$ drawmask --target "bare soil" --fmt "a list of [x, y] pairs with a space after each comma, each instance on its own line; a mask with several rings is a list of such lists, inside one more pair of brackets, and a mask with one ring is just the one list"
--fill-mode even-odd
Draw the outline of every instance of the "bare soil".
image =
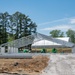
[[[37, 56], [35, 57], [31, 58], [33, 59], [0, 59], [0, 75], [20, 75], [20, 74], [23, 75], [21, 74], [26, 75], [36, 75], [40, 73], [46, 66], [47, 68], [49, 58], [46, 56]], [[5, 74], [3, 74], [3, 73], [4, 73]]]

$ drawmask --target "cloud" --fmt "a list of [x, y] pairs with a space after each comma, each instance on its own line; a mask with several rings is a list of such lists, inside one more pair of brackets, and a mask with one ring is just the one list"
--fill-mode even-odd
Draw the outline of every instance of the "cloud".
[[46, 25], [52, 23], [63, 21], [68, 20], [74, 18], [72, 17], [68, 18], [66, 18], [55, 20], [48, 22], [46, 22], [38, 24], [39, 25]]
[[70, 19], [70, 23], [73, 24], [75, 24], [75, 19]]
[[45, 28], [39, 30], [43, 30], [48, 31], [57, 29], [58, 30], [62, 30], [67, 31], [69, 29], [73, 29], [74, 31], [74, 26], [66, 25], [60, 25], [56, 26]]
[[[40, 29], [38, 29], [39, 32], [39, 30], [43, 32], [44, 33], [48, 33], [46, 32], [50, 33], [48, 32], [54, 30], [57, 30], [55, 29], [60, 30], [65, 32], [69, 29], [75, 30], [75, 24], [74, 26], [75, 22], [75, 17], [69, 17], [71, 18], [66, 18], [52, 21], [50, 22], [46, 22], [39, 24]], [[51, 25], [47, 25], [51, 23], [52, 23]], [[53, 27], [52, 25], [53, 23]], [[43, 28], [42, 26], [43, 24]]]

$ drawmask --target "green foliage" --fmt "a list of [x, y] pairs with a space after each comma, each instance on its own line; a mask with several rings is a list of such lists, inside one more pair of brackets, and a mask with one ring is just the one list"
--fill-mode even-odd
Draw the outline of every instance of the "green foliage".
[[64, 37], [64, 33], [62, 32], [60, 31], [62, 30], [52, 30], [50, 33], [51, 36], [54, 37]]
[[24, 14], [23, 14], [20, 12], [15, 12], [15, 13], [11, 15], [10, 16], [8, 12], [4, 12], [6, 13], [0, 13], [0, 44], [5, 43], [9, 41], [10, 41], [26, 36], [31, 35], [36, 32], [36, 28], [37, 26], [29, 17]]
[[32, 30], [36, 32], [36, 30], [35, 30], [37, 26], [35, 25], [37, 24], [33, 23], [29, 17], [19, 12], [17, 12], [12, 15], [13, 16], [12, 23], [13, 23], [15, 27], [13, 27], [13, 28], [15, 35], [15, 39], [21, 38], [21, 37], [30, 35], [35, 32], [32, 32]]
[[8, 25], [9, 15], [6, 11], [5, 13], [0, 13], [0, 44], [5, 43], [8, 41], [7, 38], [7, 33]]
[[14, 40], [14, 36], [12, 34], [8, 34], [8, 42], [10, 42]]
[[[68, 29], [66, 32], [67, 37], [70, 37], [71, 42], [75, 43], [75, 31], [71, 29]], [[64, 32], [63, 32], [60, 30], [52, 30], [50, 33], [51, 36], [54, 37], [64, 37]]]
[[69, 38], [70, 36], [71, 42], [75, 43], [75, 31], [71, 29], [69, 29], [66, 33], [66, 34]]

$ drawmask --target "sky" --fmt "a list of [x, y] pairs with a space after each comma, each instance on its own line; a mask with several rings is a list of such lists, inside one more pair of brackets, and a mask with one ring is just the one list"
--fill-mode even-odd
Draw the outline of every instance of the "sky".
[[61, 30], [65, 32], [69, 29], [71, 29], [75, 30], [75, 0], [0, 0], [0, 14], [1, 12], [3, 13], [7, 11], [9, 14], [12, 14], [16, 12], [17, 11], [18, 11], [28, 16], [30, 17], [28, 18], [31, 18], [33, 22], [35, 22], [37, 25], [37, 32], [47, 35], [51, 35], [49, 34], [50, 32], [51, 31], [56, 29]]

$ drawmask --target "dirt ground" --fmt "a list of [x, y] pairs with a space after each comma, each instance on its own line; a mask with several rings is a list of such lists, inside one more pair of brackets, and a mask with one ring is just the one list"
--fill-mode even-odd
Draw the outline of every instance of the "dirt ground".
[[[63, 53], [61, 52], [68, 53], [72, 53], [72, 48], [55, 48], [57, 49], [57, 53]], [[42, 48], [36, 48], [35, 50], [35, 48], [31, 50], [34, 52], [41, 52]], [[47, 52], [48, 53], [52, 53], [52, 48], [45, 48]]]
[[[50, 59], [46, 56], [37, 56], [35, 57], [31, 58], [33, 59], [0, 59], [0, 75], [22, 75], [22, 74], [25, 75], [36, 75], [40, 73], [48, 64], [48, 60]], [[3, 73], [4, 73], [5, 74], [3, 74]]]

